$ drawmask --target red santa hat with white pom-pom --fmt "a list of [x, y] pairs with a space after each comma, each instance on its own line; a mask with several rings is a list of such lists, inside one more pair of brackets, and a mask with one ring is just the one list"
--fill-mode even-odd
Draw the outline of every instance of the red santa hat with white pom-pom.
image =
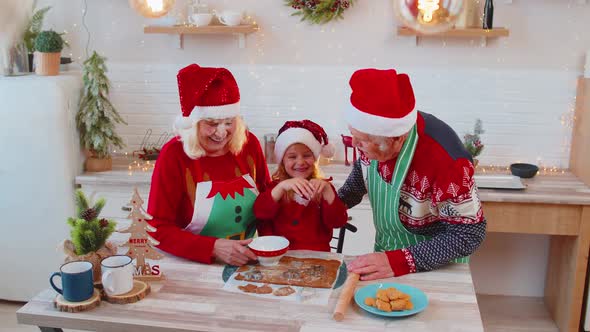
[[281, 128], [276, 139], [274, 152], [276, 160], [280, 163], [288, 147], [296, 143], [300, 143], [306, 145], [312, 152], [317, 160], [320, 155], [326, 158], [330, 158], [333, 157], [335, 150], [333, 145], [329, 144], [328, 137], [326, 133], [322, 127], [314, 122], [309, 120], [303, 120], [301, 121], [287, 121]]
[[362, 69], [354, 72], [349, 83], [352, 90], [350, 98], [350, 104], [345, 112], [346, 120], [353, 128], [365, 133], [378, 136], [393, 137], [401, 136], [408, 132], [414, 125], [417, 119], [413, 89], [407, 74], [399, 74], [393, 69], [384, 70], [372, 69]]
[[240, 115], [240, 95], [238, 86], [231, 72], [224, 68], [213, 68], [201, 67], [196, 64], [192, 64], [179, 71], [177, 76], [182, 116], [177, 118], [174, 125], [174, 129], [187, 129], [191, 128], [193, 124], [202, 119], [208, 118], [213, 119], [221, 119], [234, 117]]

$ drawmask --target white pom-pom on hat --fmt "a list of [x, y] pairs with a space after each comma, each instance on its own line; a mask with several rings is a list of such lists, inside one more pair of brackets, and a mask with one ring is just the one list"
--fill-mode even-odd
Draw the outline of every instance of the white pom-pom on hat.
[[182, 116], [177, 116], [174, 123], [174, 129], [177, 130], [184, 130], [189, 129], [191, 128], [193, 124], [193, 120], [191, 118]]
[[322, 146], [320, 154], [322, 156], [325, 158], [332, 158], [335, 154], [335, 146], [331, 143], [330, 143], [323, 146]]

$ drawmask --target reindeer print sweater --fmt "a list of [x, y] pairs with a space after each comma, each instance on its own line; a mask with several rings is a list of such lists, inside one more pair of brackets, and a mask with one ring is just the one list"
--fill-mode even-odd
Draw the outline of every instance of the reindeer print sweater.
[[[450, 262], [456, 258], [468, 256], [474, 252], [484, 240], [486, 231], [486, 223], [473, 179], [474, 169], [471, 158], [456, 133], [446, 124], [432, 115], [419, 111], [417, 122], [418, 141], [412, 161], [401, 189], [398, 212], [401, 222], [409, 232], [430, 237], [429, 239], [409, 247], [385, 252], [395, 276], [435, 269]], [[352, 171], [342, 187], [338, 191], [338, 195], [349, 209], [358, 204], [368, 192], [366, 177], [369, 160], [361, 154], [361, 158], [354, 162]], [[380, 176], [390, 184], [396, 159], [388, 161], [379, 163], [378, 168]]]

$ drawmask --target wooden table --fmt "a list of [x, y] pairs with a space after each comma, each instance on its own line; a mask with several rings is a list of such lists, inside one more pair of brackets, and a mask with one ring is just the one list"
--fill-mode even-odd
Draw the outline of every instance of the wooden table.
[[[551, 239], [543, 302], [560, 331], [578, 332], [580, 328], [585, 290], [587, 264], [590, 247], [590, 188], [569, 172], [553, 174], [546, 174], [522, 181], [527, 185], [527, 190], [519, 191], [481, 189], [479, 194], [488, 224], [488, 232], [550, 235]], [[523, 311], [516, 307], [505, 307], [501, 312], [507, 317]], [[528, 323], [522, 320], [519, 325], [525, 330]], [[511, 301], [518, 306], [523, 306], [519, 301]], [[487, 315], [482, 312], [485, 321]]]
[[[41, 326], [43, 331], [57, 331], [61, 328], [103, 331], [206, 331], [349, 331], [469, 331], [473, 332], [484, 331], [472, 280], [468, 265], [454, 264], [433, 272], [413, 274], [386, 280], [415, 286], [424, 291], [429, 299], [429, 304], [425, 311], [413, 316], [401, 319], [383, 318], [367, 313], [352, 303], [343, 322], [336, 322], [331, 318], [340, 290], [333, 291], [328, 306], [317, 306], [264, 299], [222, 291], [222, 265], [203, 265], [167, 256], [160, 264], [167, 280], [152, 284], [152, 293], [142, 300], [133, 304], [119, 305], [102, 302], [99, 307], [86, 312], [74, 313], [59, 312], [52, 306], [56, 293], [49, 289], [40, 293], [17, 312], [18, 323]], [[368, 284], [373, 282], [359, 282], [359, 287]], [[350, 262], [351, 257], [345, 259]]]
[[[539, 312], [545, 313], [545, 308], [538, 308], [541, 301], [548, 312], [540, 320], [547, 322], [547, 330], [555, 330], [555, 325], [562, 331], [577, 332], [581, 323], [588, 256], [590, 249], [590, 188], [570, 172], [549, 172], [541, 171], [535, 178], [523, 180], [527, 186], [527, 190], [505, 190], [479, 189], [479, 195], [488, 224], [488, 232], [497, 233], [532, 234], [551, 235], [551, 244], [544, 297], [531, 299], [529, 310], [520, 297], [503, 296], [499, 301], [494, 298], [493, 302], [483, 303], [485, 308], [493, 308], [493, 310], [481, 309], [485, 326], [493, 325], [500, 330], [533, 331], [529, 323], [530, 317], [537, 317]], [[113, 172], [89, 173], [76, 177], [76, 183], [90, 191], [104, 192], [106, 187], [115, 188], [110, 190], [122, 192], [126, 203], [133, 187], [138, 187], [146, 192], [149, 190], [152, 166], [148, 165], [144, 171], [137, 167], [132, 167], [131, 159], [117, 158]], [[325, 174], [333, 177], [335, 187], [341, 187], [352, 168], [334, 162], [333, 164], [321, 167]], [[365, 199], [358, 205], [370, 209], [369, 199]], [[483, 168], [478, 167], [477, 175], [484, 175]], [[119, 208], [125, 203], [113, 204]], [[274, 169], [277, 165], [269, 165], [269, 169]], [[501, 174], [510, 174], [505, 169]], [[119, 211], [123, 215], [127, 214]]]

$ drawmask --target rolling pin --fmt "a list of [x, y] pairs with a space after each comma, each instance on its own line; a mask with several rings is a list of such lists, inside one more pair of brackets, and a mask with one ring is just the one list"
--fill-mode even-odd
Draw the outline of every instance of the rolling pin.
[[359, 275], [355, 273], [349, 273], [349, 274], [345, 282], [342, 290], [336, 305], [333, 315], [333, 319], [337, 321], [341, 321], [344, 319], [344, 315], [351, 299], [354, 295], [354, 291], [359, 280]]

